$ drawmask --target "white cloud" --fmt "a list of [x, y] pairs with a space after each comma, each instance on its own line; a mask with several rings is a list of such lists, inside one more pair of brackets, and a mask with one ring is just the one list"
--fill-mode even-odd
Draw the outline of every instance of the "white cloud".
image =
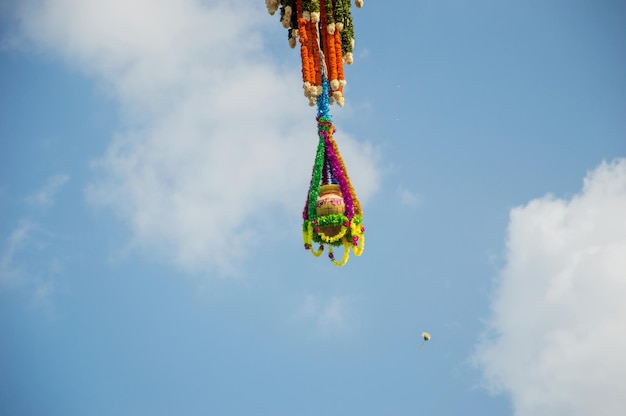
[[[21, 6], [22, 34], [26, 39], [62, 55], [72, 64], [93, 75], [111, 90], [121, 105], [129, 127], [116, 135], [107, 152], [96, 164], [99, 176], [88, 188], [89, 199], [96, 205], [110, 207], [131, 227], [135, 245], [192, 270], [210, 270], [216, 267], [223, 272], [230, 272], [246, 251], [266, 238], [262, 230], [282, 230], [291, 226], [298, 233], [297, 219], [306, 194], [316, 145], [315, 114], [302, 95], [298, 71], [299, 56], [285, 45], [284, 53], [295, 62], [291, 68], [282, 68], [273, 62], [264, 44], [282, 38], [282, 29], [276, 18], [268, 15], [262, 2], [178, 0], [111, 0], [106, 2], [81, 0], [28, 0]], [[367, 144], [357, 143], [343, 132], [337, 138], [359, 196], [364, 201], [376, 189], [379, 179], [374, 152]]]
[[43, 188], [26, 198], [28, 203], [44, 208], [53, 205], [56, 194], [60, 189], [69, 179], [69, 175], [60, 174], [50, 176]]
[[501, 273], [493, 304], [493, 315], [490, 321], [491, 337], [487, 337], [478, 347], [476, 357], [491, 388], [511, 394], [516, 416], [622, 415], [626, 405], [626, 278], [626, 158], [610, 163], [603, 163], [585, 178], [582, 192], [567, 200], [546, 196], [512, 210], [508, 233], [506, 265]]

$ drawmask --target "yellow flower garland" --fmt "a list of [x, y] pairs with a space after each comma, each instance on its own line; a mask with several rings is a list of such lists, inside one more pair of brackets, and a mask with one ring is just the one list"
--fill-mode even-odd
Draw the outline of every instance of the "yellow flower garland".
[[[341, 230], [337, 235], [330, 237], [325, 234], [321, 231], [315, 231], [313, 222], [306, 223], [306, 229], [302, 231], [305, 248], [310, 251], [314, 257], [320, 257], [324, 249], [324, 245], [320, 244], [317, 250], [313, 250], [313, 236], [315, 232], [322, 241], [330, 244], [341, 240], [344, 250], [342, 258], [339, 262], [334, 257], [333, 248], [331, 244], [328, 248], [329, 257], [334, 266], [341, 267], [346, 264], [349, 258], [351, 247], [353, 252], [357, 257], [362, 255], [364, 248], [364, 229], [360, 223], [354, 218], [350, 221], [349, 227], [342, 225]], [[349, 229], [353, 240], [349, 241], [346, 235]]]
[[311, 223], [309, 223], [306, 231], [303, 231], [303, 236], [304, 244], [308, 249], [314, 257], [320, 257], [323, 252], [325, 246], [321, 245], [320, 245], [317, 250], [313, 250], [313, 242], [312, 238], [313, 234], [313, 228]]
[[340, 267], [344, 266], [347, 262], [349, 258], [350, 248], [352, 244], [344, 240], [344, 245], [343, 243], [344, 251], [343, 256], [340, 262], [334, 259], [333, 251], [332, 250], [332, 245], [329, 251], [329, 256], [331, 259], [331, 261], [335, 266]]
[[320, 245], [317, 251], [315, 251], [311, 248], [310, 250], [313, 256], [316, 257], [320, 257], [323, 252], [324, 248], [324, 246], [322, 245]]
[[341, 227], [341, 231], [336, 235], [332, 237], [327, 236], [326, 234], [321, 231], [318, 231], [317, 233], [321, 240], [327, 243], [332, 243], [337, 241], [343, 238], [347, 232], [348, 228], [342, 225]]

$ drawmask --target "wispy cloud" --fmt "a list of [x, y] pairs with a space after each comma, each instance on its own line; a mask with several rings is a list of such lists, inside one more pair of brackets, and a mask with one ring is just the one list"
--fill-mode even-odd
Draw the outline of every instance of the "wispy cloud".
[[307, 295], [294, 314], [294, 319], [298, 321], [307, 321], [313, 324], [318, 334], [325, 335], [347, 329], [350, 309], [350, 298], [346, 296], [331, 296], [327, 301], [313, 295]]
[[626, 394], [626, 306], [624, 299], [626, 287], [626, 158], [610, 163], [603, 163], [586, 177], [582, 191], [569, 200], [546, 196], [512, 210], [508, 233], [506, 265], [502, 271], [493, 303], [493, 315], [490, 321], [491, 334], [478, 346], [476, 357], [491, 388], [511, 394], [516, 416], [539, 415], [617, 415], [623, 412]]
[[28, 237], [34, 226], [33, 222], [23, 221], [9, 236], [6, 240], [5, 247], [0, 258], [0, 283], [7, 285], [17, 284], [21, 279], [22, 273], [15, 261], [15, 257], [25, 245]]
[[345, 325], [346, 319], [347, 300], [346, 298], [334, 296], [320, 309], [318, 319], [317, 317], [317, 322], [320, 327], [326, 330], [335, 328], [339, 328]]
[[414, 193], [402, 186], [401, 185], [398, 189], [398, 193], [400, 198], [400, 202], [404, 205], [410, 207], [414, 207], [418, 205], [419, 201], [419, 200], [418, 196]]
[[54, 318], [56, 314], [55, 296], [67, 289], [62, 283], [64, 273], [61, 261], [49, 253], [46, 233], [42, 232], [40, 225], [28, 220], [22, 220], [0, 246], [2, 250], [0, 257], [0, 290], [21, 291], [29, 300], [29, 306], [35, 309], [40, 310], [49, 318]]
[[[63, 274], [63, 264], [53, 253], [51, 241], [55, 239], [55, 235], [44, 228], [37, 220], [37, 214], [33, 213], [21, 219], [18, 224], [8, 236], [0, 245], [0, 289], [21, 291], [29, 301], [29, 307], [43, 311], [50, 319], [56, 315], [55, 297], [60, 291]], [[50, 176], [43, 187], [26, 198], [25, 203], [38, 208], [47, 208], [53, 205], [55, 201], [55, 196], [60, 189], [69, 179], [68, 175], [59, 174]]]
[[54, 199], [57, 193], [61, 188], [69, 180], [69, 176], [64, 174], [58, 174], [50, 177], [47, 181], [43, 188], [42, 188], [33, 194], [27, 197], [27, 202], [33, 205], [44, 208], [48, 207], [54, 204]]
[[[95, 165], [96, 176], [87, 190], [91, 203], [111, 208], [133, 231], [135, 245], [190, 270], [232, 272], [247, 250], [264, 239], [264, 230], [286, 227], [284, 218], [300, 210], [307, 187], [316, 144], [314, 113], [302, 96], [297, 65], [299, 57], [285, 45], [284, 55], [291, 54], [295, 65], [287, 70], [273, 62], [265, 43], [282, 40], [282, 29], [276, 20], [268, 15], [262, 2], [179, 0], [151, 1], [25, 0], [20, 9], [23, 39], [53, 51], [108, 85], [118, 99], [129, 127], [116, 135], [106, 153]], [[357, 142], [341, 131], [338, 140], [358, 192], [364, 202], [375, 191], [379, 181], [375, 152], [371, 145]]]
[[32, 282], [33, 283], [32, 292], [30, 299], [30, 307], [43, 312], [48, 319], [56, 319], [58, 314], [57, 301], [58, 294], [64, 293], [67, 289], [64, 284], [64, 280], [62, 279], [60, 274], [55, 274], [53, 269], [58, 260], [54, 259], [52, 263], [51, 268], [48, 272], [50, 275], [43, 279]]

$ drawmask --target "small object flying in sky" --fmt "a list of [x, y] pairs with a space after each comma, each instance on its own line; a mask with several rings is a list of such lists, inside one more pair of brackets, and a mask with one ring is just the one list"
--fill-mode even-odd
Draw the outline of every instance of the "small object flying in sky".
[[420, 347], [420, 349], [422, 348], [425, 343], [426, 342], [430, 340], [431, 336], [428, 332], [423, 332], [422, 335], [423, 341]]

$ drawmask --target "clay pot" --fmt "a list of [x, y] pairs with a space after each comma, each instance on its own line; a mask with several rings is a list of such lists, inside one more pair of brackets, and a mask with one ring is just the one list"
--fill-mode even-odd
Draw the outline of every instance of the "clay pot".
[[[318, 217], [334, 214], [345, 214], [345, 206], [339, 185], [335, 184], [328, 184], [320, 186], [318, 197], [316, 204], [316, 212]], [[328, 226], [320, 228], [323, 233], [331, 237], [338, 234], [341, 230], [341, 226]]]

